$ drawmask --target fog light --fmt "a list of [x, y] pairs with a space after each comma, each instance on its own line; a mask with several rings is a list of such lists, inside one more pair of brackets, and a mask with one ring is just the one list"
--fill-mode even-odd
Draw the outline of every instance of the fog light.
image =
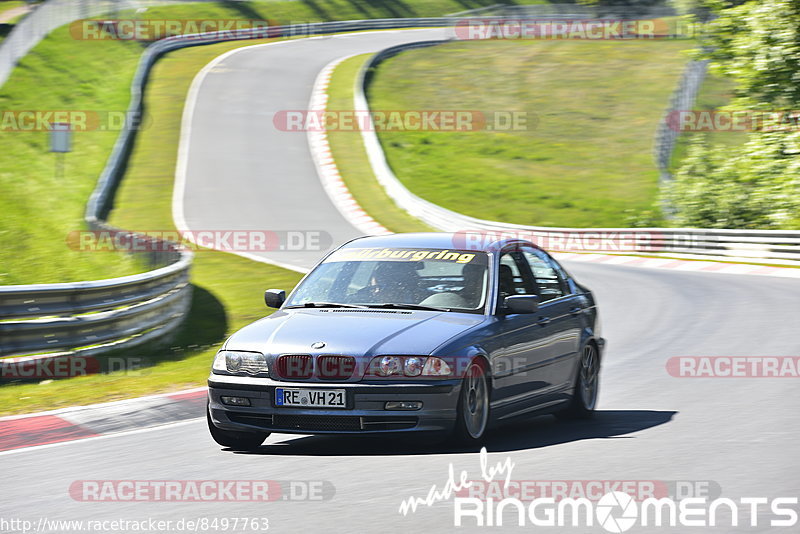
[[241, 397], [226, 396], [222, 396], [221, 399], [222, 403], [226, 405], [239, 406], [250, 406], [251, 404], [249, 398]]
[[421, 401], [390, 401], [385, 404], [385, 410], [418, 410], [422, 408], [423, 404]]

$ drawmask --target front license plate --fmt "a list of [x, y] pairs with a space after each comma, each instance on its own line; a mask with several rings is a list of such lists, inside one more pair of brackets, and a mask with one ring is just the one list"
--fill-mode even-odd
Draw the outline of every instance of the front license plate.
[[279, 388], [275, 388], [275, 402], [276, 406], [306, 407], [321, 408], [346, 408], [346, 397], [344, 389], [333, 389], [329, 390], [311, 389]]

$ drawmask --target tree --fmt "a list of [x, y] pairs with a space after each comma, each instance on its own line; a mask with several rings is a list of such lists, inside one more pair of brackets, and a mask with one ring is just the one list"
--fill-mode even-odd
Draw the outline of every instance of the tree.
[[711, 60], [711, 71], [735, 79], [738, 85], [737, 98], [733, 105], [766, 109], [770, 106], [798, 109], [800, 102], [800, 0], [769, 0], [751, 1], [739, 6], [721, 9], [726, 3], [719, 0], [712, 0], [711, 8], [718, 9], [719, 17], [708, 23], [708, 32], [703, 36], [702, 43], [706, 49], [704, 56]]
[[744, 147], [709, 147], [702, 139], [691, 146], [684, 164], [664, 192], [666, 201], [677, 208], [673, 222], [675, 226], [711, 228], [800, 228], [800, 133], [773, 133], [753, 135]]
[[[797, 124], [786, 123], [782, 129], [770, 131], [751, 131], [746, 142], [742, 147], [711, 146], [700, 140], [692, 145], [672, 184], [664, 189], [663, 198], [674, 211], [674, 224], [678, 226], [729, 228], [769, 228], [800, 229], [800, 134]], [[771, 0], [751, 1], [733, 8], [718, 0], [712, 0], [709, 4], [718, 11], [719, 17], [707, 26], [708, 32], [702, 39], [705, 49], [699, 56], [710, 59], [712, 71], [731, 78], [736, 82], [736, 97], [727, 108], [733, 110], [800, 110], [800, 0]]]

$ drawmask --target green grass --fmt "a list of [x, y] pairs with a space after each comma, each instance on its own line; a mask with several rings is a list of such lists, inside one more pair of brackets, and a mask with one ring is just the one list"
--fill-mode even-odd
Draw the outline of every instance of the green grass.
[[[432, 229], [397, 206], [374, 176], [359, 131], [334, 131], [328, 131], [328, 139], [332, 154], [348, 189], [363, 209], [382, 225], [393, 232], [409, 232], [432, 231]], [[373, 54], [365, 54], [350, 58], [337, 66], [332, 76], [328, 89], [328, 110], [353, 110], [354, 82], [362, 65]]]
[[[144, 270], [145, 266], [134, 258], [111, 253], [78, 252], [70, 249], [65, 240], [70, 231], [84, 229], [83, 216], [86, 200], [93, 189], [118, 134], [113, 131], [74, 132], [73, 151], [65, 155], [65, 167], [63, 178], [55, 175], [55, 155], [49, 152], [49, 131], [9, 131], [4, 129], [0, 134], [3, 149], [0, 156], [0, 284], [62, 282], [113, 277]], [[0, 110], [9, 111], [35, 110], [125, 110], [129, 100], [128, 93], [134, 67], [142, 50], [138, 43], [109, 41], [95, 43], [91, 46], [71, 39], [66, 28], [60, 28], [39, 44], [24, 58], [0, 91]]]
[[630, 213], [649, 209], [657, 197], [658, 174], [651, 154], [655, 128], [687, 62], [683, 51], [693, 47], [693, 41], [472, 41], [405, 52], [380, 64], [368, 95], [372, 110], [435, 109], [465, 110], [526, 112], [533, 127], [522, 131], [430, 132], [379, 132], [379, 136], [393, 170], [411, 191], [432, 202], [471, 216], [514, 223], [547, 226], [602, 227], [624, 226]]
[[[21, 0], [13, 0], [9, 1], [4, 1], [0, 2], [0, 20], [4, 19], [3, 14], [8, 11], [25, 5], [26, 3]], [[12, 23], [20, 17], [16, 17], [11, 21], [5, 21], [12, 24]]]
[[0, 14], [6, 11], [25, 5], [26, 2], [19, 0], [4, 0], [0, 2]]

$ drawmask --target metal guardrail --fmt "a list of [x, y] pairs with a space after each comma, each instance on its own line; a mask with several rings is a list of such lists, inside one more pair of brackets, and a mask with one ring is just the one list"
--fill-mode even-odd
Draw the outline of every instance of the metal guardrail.
[[[451, 232], [464, 232], [466, 240], [469, 233], [506, 233], [524, 236], [552, 250], [595, 252], [682, 255], [719, 258], [723, 257], [738, 260], [763, 261], [779, 264], [800, 264], [800, 231], [699, 229], [683, 228], [560, 228], [528, 226], [478, 219], [446, 209], [421, 198], [407, 189], [395, 175], [388, 163], [373, 124], [368, 124], [361, 134], [372, 169], [378, 181], [398, 206], [436, 229]], [[397, 45], [378, 52], [363, 65], [355, 85], [354, 109], [366, 111], [370, 110], [366, 93], [376, 66], [386, 59], [406, 50], [437, 45], [448, 41], [440, 40]]]
[[[181, 258], [179, 253], [175, 253], [177, 261], [150, 272], [94, 282], [85, 282], [6, 286], [0, 286], [0, 322], [0, 333], [5, 331], [9, 321], [37, 317], [57, 317], [72, 316], [116, 309], [134, 305], [157, 298], [186, 283], [188, 279], [188, 273], [185, 267], [189, 258]], [[7, 343], [4, 337], [1, 347]]]
[[[146, 341], [169, 336], [185, 317], [191, 302], [192, 289], [188, 279], [193, 254], [172, 243], [159, 241], [158, 252], [149, 253], [151, 264], [158, 267], [151, 271], [112, 279], [65, 283], [0, 286], [0, 356], [58, 351], [86, 354], [132, 347]], [[112, 227], [96, 223], [94, 227], [114, 231]], [[53, 353], [53, 357], [63, 357], [63, 353]]]

